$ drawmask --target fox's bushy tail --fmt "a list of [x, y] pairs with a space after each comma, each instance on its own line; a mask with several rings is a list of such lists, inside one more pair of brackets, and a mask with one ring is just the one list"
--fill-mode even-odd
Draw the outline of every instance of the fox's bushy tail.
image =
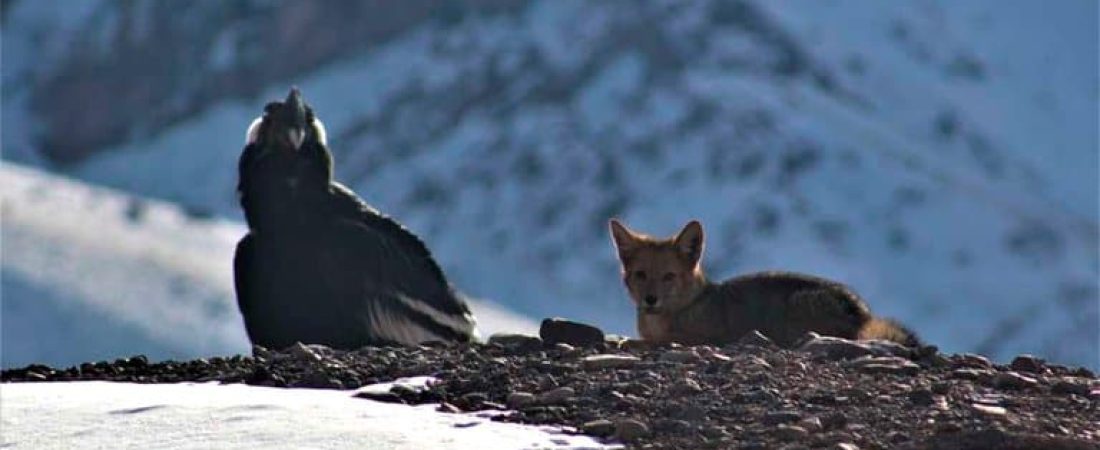
[[868, 339], [887, 340], [899, 343], [909, 347], [921, 347], [923, 343], [914, 332], [893, 319], [873, 318], [863, 325], [858, 334], [858, 339]]

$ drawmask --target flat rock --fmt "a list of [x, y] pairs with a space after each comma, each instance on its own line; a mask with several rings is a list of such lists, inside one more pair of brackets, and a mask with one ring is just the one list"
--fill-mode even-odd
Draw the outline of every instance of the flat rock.
[[1018, 373], [1009, 371], [1010, 372], [1001, 372], [996, 374], [993, 379], [994, 386], [1000, 389], [1010, 389], [1014, 390], [1031, 388], [1038, 386], [1038, 381], [1034, 378], [1024, 376]]
[[489, 337], [487, 343], [490, 345], [496, 345], [512, 351], [526, 353], [540, 350], [543, 346], [543, 341], [539, 337], [521, 334], [505, 333], [495, 333]]
[[581, 359], [582, 366], [587, 369], [622, 369], [634, 367], [642, 360], [638, 357], [630, 355], [610, 354], [600, 354], [587, 356]]
[[615, 424], [609, 420], [603, 419], [597, 419], [584, 423], [581, 427], [581, 431], [586, 434], [603, 437], [612, 435], [616, 429]]
[[536, 403], [536, 397], [534, 394], [526, 392], [511, 392], [506, 399], [506, 406], [511, 409], [521, 409], [526, 406]]
[[873, 354], [874, 352], [870, 347], [862, 343], [846, 339], [829, 336], [820, 336], [815, 333], [811, 338], [798, 347], [799, 351], [807, 352], [814, 356], [832, 360], [840, 360], [856, 358]]
[[968, 353], [964, 353], [953, 356], [951, 360], [955, 367], [960, 367], [984, 369], [988, 369], [992, 368], [991, 362], [985, 357], [980, 355]]
[[844, 366], [854, 368], [861, 372], [868, 373], [905, 375], [914, 375], [919, 372], [920, 366], [907, 359], [898, 357], [881, 357], [866, 356], [843, 363]]
[[542, 321], [540, 328], [539, 335], [542, 340], [550, 345], [558, 343], [564, 343], [576, 346], [583, 346], [599, 344], [605, 342], [605, 336], [602, 330], [593, 326], [560, 318], [547, 318]]

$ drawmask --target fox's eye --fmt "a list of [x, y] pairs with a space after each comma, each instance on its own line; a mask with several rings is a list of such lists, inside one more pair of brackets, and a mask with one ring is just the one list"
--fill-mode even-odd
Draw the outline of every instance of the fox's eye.
[[670, 272], [665, 274], [664, 274], [662, 278], [663, 281], [667, 282], [671, 281], [675, 279], [675, 274]]
[[640, 280], [644, 280], [648, 277], [647, 276], [645, 271], [639, 271], [641, 270], [634, 272], [634, 276], [638, 279]]

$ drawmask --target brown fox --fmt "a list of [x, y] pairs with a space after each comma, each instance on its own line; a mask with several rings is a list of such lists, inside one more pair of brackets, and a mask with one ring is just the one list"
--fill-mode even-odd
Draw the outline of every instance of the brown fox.
[[704, 231], [699, 221], [691, 221], [674, 237], [661, 239], [634, 232], [615, 219], [609, 221], [610, 233], [621, 263], [623, 281], [637, 310], [637, 328], [642, 339], [659, 343], [676, 342], [687, 345], [709, 344], [721, 345], [733, 342], [752, 330], [758, 330], [782, 347], [791, 347], [808, 332], [850, 339], [884, 339], [915, 347], [921, 345], [915, 334], [892, 320], [873, 317], [860, 297], [840, 283], [808, 275], [785, 272], [764, 272], [738, 276], [719, 283], [707, 281], [700, 264], [704, 248]]

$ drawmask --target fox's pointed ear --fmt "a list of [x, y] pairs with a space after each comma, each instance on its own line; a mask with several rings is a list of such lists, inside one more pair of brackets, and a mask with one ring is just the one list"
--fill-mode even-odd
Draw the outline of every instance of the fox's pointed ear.
[[698, 264], [704, 251], [704, 232], [701, 223], [695, 219], [686, 224], [676, 237], [674, 241], [676, 247], [680, 252], [693, 266]]
[[633, 251], [637, 246], [639, 239], [637, 235], [616, 219], [610, 219], [609, 222], [610, 235], [619, 255], [621, 261], [625, 255]]

